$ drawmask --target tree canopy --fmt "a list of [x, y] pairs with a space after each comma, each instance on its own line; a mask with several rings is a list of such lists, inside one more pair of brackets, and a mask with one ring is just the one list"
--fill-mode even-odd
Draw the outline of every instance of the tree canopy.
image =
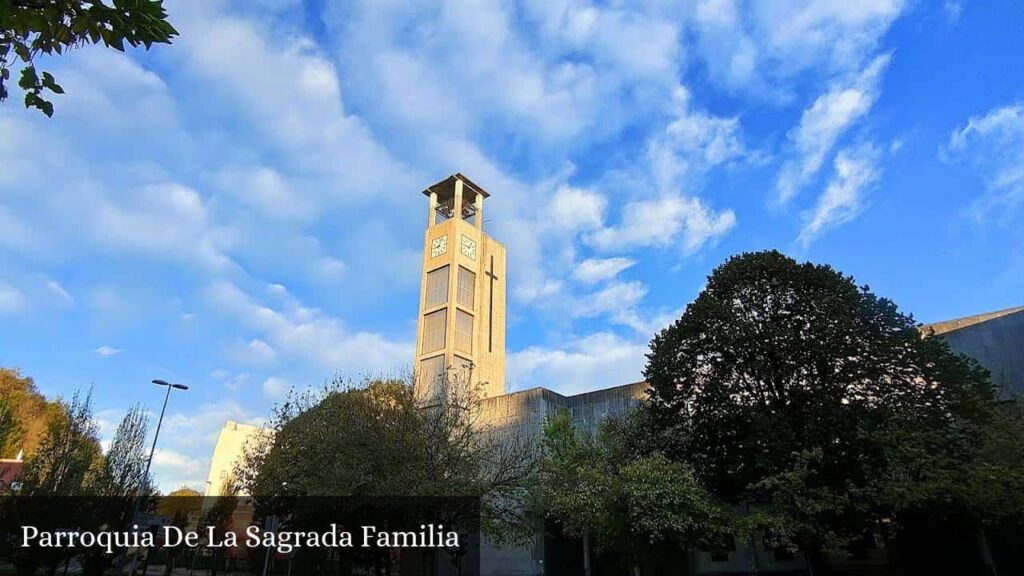
[[590, 541], [610, 558], [620, 558], [629, 568], [639, 566], [645, 559], [669, 549], [716, 548], [731, 531], [740, 529], [729, 509], [720, 505], [699, 483], [689, 465], [669, 458], [643, 441], [649, 426], [645, 413], [639, 410], [603, 421], [595, 436], [576, 429], [568, 413], [562, 412], [545, 420], [538, 471], [538, 507], [559, 523], [566, 534], [584, 539], [584, 564], [589, 563]]
[[514, 505], [521, 500], [531, 470], [530, 445], [516, 437], [493, 432], [480, 424], [479, 393], [450, 374], [446, 378], [447, 401], [428, 406], [415, 396], [413, 382], [405, 380], [368, 380], [356, 385], [339, 379], [314, 393], [295, 395], [276, 409], [271, 422], [272, 433], [261, 437], [246, 448], [246, 455], [236, 472], [242, 490], [254, 496], [480, 496], [483, 528], [497, 539], [522, 537], [521, 508]]
[[155, 43], [169, 43], [178, 33], [168, 21], [162, 0], [113, 0], [111, 5], [102, 0], [10, 0], [0, 3], [0, 102], [7, 98], [11, 70], [20, 60], [21, 66], [18, 85], [25, 93], [24, 106], [38, 109], [48, 116], [53, 115], [53, 105], [46, 97], [46, 93], [63, 95], [64, 91], [50, 72], [37, 70], [36, 61], [40, 55], [59, 55], [69, 50], [91, 44], [100, 44], [123, 52], [126, 44], [133, 47], [144, 46], [148, 49]]
[[0, 458], [11, 458], [23, 451], [26, 457], [35, 452], [45, 432], [50, 418], [62, 412], [59, 402], [49, 401], [38, 391], [32, 378], [23, 375], [16, 369], [0, 368], [0, 394], [5, 406], [6, 418], [5, 430], [0, 438]]
[[936, 505], [941, 489], [928, 491], [920, 485], [929, 478], [947, 482], [968, 468], [984, 444], [996, 403], [987, 372], [969, 358], [952, 353], [943, 339], [922, 336], [913, 318], [900, 312], [895, 304], [826, 265], [801, 264], [775, 251], [735, 255], [712, 272], [705, 288], [680, 319], [654, 337], [644, 375], [651, 386], [650, 412], [670, 457], [693, 465], [698, 478], [725, 502], [765, 502], [771, 505], [764, 527], [784, 541], [802, 548], [811, 555], [855, 538], [875, 521], [913, 503]]

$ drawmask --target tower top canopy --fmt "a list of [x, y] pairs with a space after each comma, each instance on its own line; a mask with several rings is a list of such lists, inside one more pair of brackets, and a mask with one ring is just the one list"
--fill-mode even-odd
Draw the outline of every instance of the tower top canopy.
[[[436, 194], [436, 205], [432, 204], [432, 209], [436, 209], [441, 218], [446, 219], [454, 217], [456, 212], [460, 212], [461, 219], [471, 220], [481, 208], [483, 199], [489, 197], [489, 193], [460, 173], [455, 173], [447, 178], [430, 186], [423, 190], [423, 194], [429, 197]], [[461, 199], [459, 203], [461, 210], [456, 209], [456, 190], [458, 184], [461, 184]]]
[[439, 203], [454, 197], [455, 183], [457, 179], [463, 182], [464, 196], [472, 203], [476, 194], [480, 194], [485, 198], [489, 197], [489, 193], [460, 173], [456, 173], [432, 185], [423, 190], [423, 194], [429, 197], [431, 193], [437, 193]]

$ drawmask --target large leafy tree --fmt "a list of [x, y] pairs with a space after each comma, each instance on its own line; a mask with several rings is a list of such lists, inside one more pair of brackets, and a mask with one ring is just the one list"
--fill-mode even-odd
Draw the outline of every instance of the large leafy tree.
[[47, 400], [37, 389], [33, 380], [16, 369], [0, 368], [0, 398], [4, 398], [14, 426], [0, 445], [0, 457], [7, 458], [14, 457], [19, 451], [29, 456], [35, 452], [46, 432], [47, 426], [53, 416], [63, 414], [60, 403]]
[[[919, 452], [951, 469], [961, 466], [980, 444], [994, 397], [987, 373], [974, 362], [950, 352], [946, 343], [936, 338], [922, 338], [914, 319], [898, 310], [895, 304], [826, 265], [801, 264], [775, 251], [736, 255], [713, 271], [704, 290], [676, 322], [653, 339], [644, 376], [651, 385], [651, 414], [668, 439], [667, 448], [673, 457], [693, 464], [696, 474], [727, 502], [767, 502], [774, 515], [765, 521], [771, 533], [804, 550], [813, 565], [819, 563], [822, 551], [855, 537], [881, 516], [892, 514], [891, 495], [914, 484], [921, 467], [906, 463], [911, 455], [896, 453], [911, 436], [921, 443]], [[906, 473], [894, 474], [898, 460]]]
[[242, 490], [257, 497], [294, 496], [480, 496], [483, 527], [496, 540], [518, 540], [528, 533], [517, 504], [525, 495], [532, 462], [530, 448], [525, 440], [513, 434], [499, 434], [482, 425], [478, 391], [450, 373], [445, 380], [446, 402], [426, 406], [415, 394], [413, 382], [405, 380], [368, 380], [356, 386], [340, 379], [313, 393], [295, 395], [275, 410], [270, 427], [273, 432], [258, 438], [247, 447], [243, 462], [236, 472]]
[[155, 43], [169, 43], [178, 33], [168, 21], [162, 0], [113, 0], [112, 5], [103, 0], [7, 0], [0, 3], [0, 102], [8, 98], [8, 82], [11, 78], [11, 69], [20, 62], [21, 67], [18, 85], [25, 93], [24, 100], [25, 106], [39, 109], [48, 116], [53, 115], [53, 105], [46, 97], [46, 93], [63, 94], [64, 90], [50, 72], [37, 70], [36, 61], [40, 55], [59, 55], [69, 50], [91, 44], [101, 44], [123, 52], [126, 44], [133, 47], [144, 46], [148, 49]]

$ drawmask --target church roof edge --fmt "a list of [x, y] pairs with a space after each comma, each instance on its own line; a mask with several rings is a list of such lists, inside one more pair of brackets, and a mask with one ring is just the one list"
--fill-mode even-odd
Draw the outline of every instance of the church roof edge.
[[479, 194], [486, 198], [490, 196], [488, 192], [460, 172], [457, 172], [425, 188], [422, 193], [428, 197], [432, 192], [436, 192], [449, 186], [457, 179], [462, 181], [466, 187], [475, 193]]
[[644, 381], [637, 381], [624, 384], [601, 388], [569, 395], [563, 394], [542, 386], [537, 386], [521, 390], [510, 392], [502, 396], [524, 395], [531, 394], [548, 394], [557, 396], [564, 399], [570, 399], [582, 397], [593, 394], [604, 393], [613, 393], [615, 390], [648, 384]]
[[1014, 314], [1024, 312], [1024, 306], [1017, 306], [1000, 310], [990, 312], [922, 325], [919, 329], [922, 333], [931, 331], [936, 335], [944, 334]]

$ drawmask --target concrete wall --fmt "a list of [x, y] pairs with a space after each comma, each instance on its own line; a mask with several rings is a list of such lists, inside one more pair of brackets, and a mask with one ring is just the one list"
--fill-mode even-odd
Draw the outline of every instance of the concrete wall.
[[233, 476], [235, 464], [243, 457], [246, 442], [260, 432], [261, 428], [232, 421], [227, 421], [220, 433], [211, 460], [210, 469], [205, 490], [205, 496], [220, 496], [225, 480]]
[[[500, 396], [487, 398], [482, 401], [482, 421], [502, 433], [514, 433], [527, 438], [536, 438], [542, 431], [545, 418], [563, 410], [569, 412], [577, 429], [595, 433], [601, 421], [610, 416], [623, 414], [645, 396], [646, 383], [640, 382], [571, 396], [565, 396], [544, 388], [534, 388]], [[543, 562], [546, 555], [543, 528], [539, 525], [532, 542], [522, 546], [499, 546], [484, 539], [481, 546], [481, 559], [483, 574], [490, 576], [519, 576], [538, 575], [544, 573]]]
[[1018, 394], [1024, 394], [1024, 307], [1016, 311], [992, 318], [972, 322], [968, 319], [934, 324], [929, 326], [941, 337], [947, 341], [952, 349], [975, 359], [991, 372], [993, 383], [1006, 395], [1014, 391]]

